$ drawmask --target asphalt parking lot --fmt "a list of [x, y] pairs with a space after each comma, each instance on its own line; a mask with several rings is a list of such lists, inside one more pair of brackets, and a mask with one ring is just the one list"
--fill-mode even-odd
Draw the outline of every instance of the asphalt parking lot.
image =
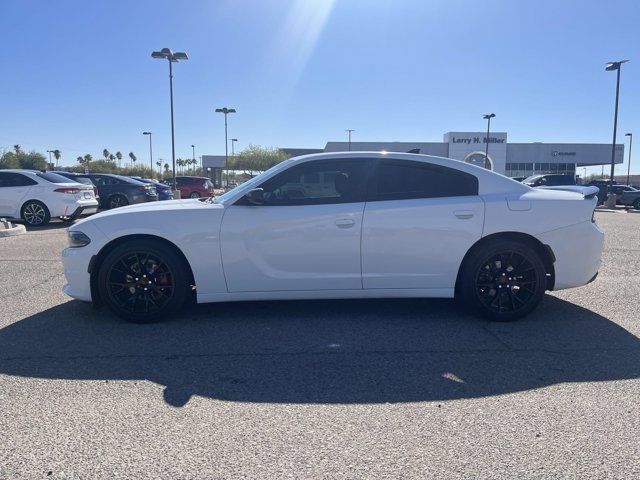
[[373, 478], [640, 478], [640, 214], [604, 212], [595, 215], [607, 235], [603, 267], [597, 280], [586, 287], [547, 295], [541, 308], [524, 320], [506, 325], [478, 320], [449, 300], [266, 302], [196, 306], [169, 322], [153, 325], [128, 325], [107, 312], [67, 298], [61, 291], [64, 280], [58, 255], [66, 243], [65, 225], [59, 224], [0, 241], [0, 479], [185, 478], [315, 478], [338, 479]]

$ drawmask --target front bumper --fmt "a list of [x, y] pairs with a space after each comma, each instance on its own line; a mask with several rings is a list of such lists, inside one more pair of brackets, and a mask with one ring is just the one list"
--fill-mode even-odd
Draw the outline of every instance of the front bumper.
[[65, 248], [62, 252], [62, 262], [65, 276], [67, 281], [63, 288], [63, 292], [67, 295], [73, 298], [84, 301], [91, 301], [90, 276], [88, 270], [88, 266], [91, 256], [86, 251], [84, 246], [79, 248]]

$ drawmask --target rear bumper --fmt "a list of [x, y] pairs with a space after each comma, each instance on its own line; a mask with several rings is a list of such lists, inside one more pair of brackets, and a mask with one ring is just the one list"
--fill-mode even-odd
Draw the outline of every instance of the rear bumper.
[[539, 240], [551, 248], [556, 258], [554, 266], [555, 274], [555, 281], [554, 290], [558, 290], [586, 285], [593, 281], [599, 270], [601, 263], [601, 257], [604, 244], [604, 233], [596, 224], [590, 221], [581, 223], [537, 235]]
[[89, 209], [95, 209], [94, 214], [98, 207], [98, 201], [94, 199], [86, 200], [80, 200], [69, 198], [62, 201], [54, 205], [49, 205], [51, 217], [70, 217], [79, 212], [78, 215], [84, 212], [89, 213]]

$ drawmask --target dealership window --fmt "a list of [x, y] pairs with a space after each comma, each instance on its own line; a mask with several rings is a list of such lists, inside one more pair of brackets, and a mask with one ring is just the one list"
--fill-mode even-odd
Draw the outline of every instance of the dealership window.
[[482, 152], [473, 152], [468, 155], [464, 158], [464, 162], [472, 164], [481, 167], [492, 170], [492, 163], [490, 157], [488, 157]]
[[420, 162], [393, 160], [385, 160], [378, 167], [371, 184], [368, 201], [377, 201], [428, 198], [467, 196], [473, 196], [478, 195], [478, 181], [475, 176], [465, 172], [437, 165]]

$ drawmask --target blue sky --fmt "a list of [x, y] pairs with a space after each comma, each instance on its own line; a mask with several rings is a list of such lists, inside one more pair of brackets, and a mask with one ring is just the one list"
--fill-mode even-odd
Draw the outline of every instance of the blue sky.
[[[440, 141], [445, 130], [483, 130], [482, 113], [496, 112], [492, 127], [508, 133], [510, 142], [611, 142], [615, 74], [603, 71], [606, 60], [630, 58], [622, 73], [619, 142], [627, 131], [640, 134], [640, 1], [559, 1], [297, 0], [71, 1], [1, 0], [0, 7], [3, 73], [0, 80], [0, 149], [17, 144], [42, 151], [51, 148], [61, 148], [65, 165], [86, 152], [99, 157], [103, 148], [126, 153], [133, 150], [142, 161], [148, 161], [148, 143], [141, 131], [154, 131], [154, 156], [170, 160], [170, 144], [167, 63], [152, 59], [149, 52], [165, 47], [188, 52], [190, 60], [175, 66], [176, 138], [178, 156], [190, 157], [192, 143], [197, 144], [196, 155], [224, 153], [223, 118], [212, 109], [226, 104], [239, 112], [229, 117], [230, 137], [237, 137], [239, 149], [251, 143], [267, 146], [323, 147], [327, 140], [345, 140], [344, 128], [355, 128], [353, 140]], [[640, 172], [639, 155], [632, 171]]]

